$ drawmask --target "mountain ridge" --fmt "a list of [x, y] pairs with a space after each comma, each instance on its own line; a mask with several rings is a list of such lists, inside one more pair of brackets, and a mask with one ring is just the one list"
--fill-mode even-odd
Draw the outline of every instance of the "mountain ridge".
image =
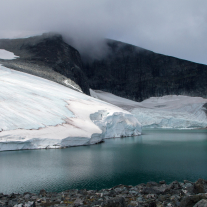
[[141, 101], [153, 96], [173, 95], [185, 95], [206, 97], [207, 92], [206, 88], [207, 66], [189, 61], [156, 53], [151, 51], [118, 41], [110, 40], [107, 43], [110, 51], [108, 55], [98, 60], [91, 60], [84, 64], [83, 68], [89, 80], [89, 85], [91, 89], [106, 91], [122, 97], [137, 101]]
[[5, 49], [12, 52], [21, 58], [10, 60], [0, 60], [0, 64], [13, 69], [31, 74], [54, 81], [68, 87], [82, 91], [87, 94], [89, 94], [89, 88], [87, 84], [87, 79], [81, 68], [82, 64], [81, 58], [79, 53], [76, 49], [64, 42], [61, 35], [57, 34], [41, 34], [43, 35], [26, 38], [16, 39], [0, 39], [0, 49]]
[[206, 81], [207, 75], [207, 65], [196, 63], [178, 58], [157, 53], [140, 47], [114, 40], [106, 39], [105, 42], [108, 52], [98, 59], [94, 59], [89, 56], [85, 59], [80, 54], [78, 50], [64, 42], [62, 35], [49, 33], [27, 38], [15, 39], [0, 39], [0, 49], [6, 49], [21, 57], [14, 60], [4, 60], [0, 59], [0, 64], [13, 69], [39, 76], [48, 79], [77, 90], [89, 94], [89, 88], [109, 92], [122, 97], [137, 101], [141, 101], [154, 96], [159, 97], [165, 95], [181, 95], [207, 97], [207, 85]]

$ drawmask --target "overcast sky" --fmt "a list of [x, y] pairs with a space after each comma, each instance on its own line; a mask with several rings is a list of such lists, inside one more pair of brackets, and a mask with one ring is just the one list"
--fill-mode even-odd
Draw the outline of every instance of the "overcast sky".
[[99, 46], [99, 41], [103, 38], [109, 38], [118, 40], [139, 46], [156, 52], [181, 58], [201, 63], [207, 64], [207, 0], [1, 0], [0, 5], [0, 38], [17, 38], [49, 31], [61, 33], [65, 39], [72, 39], [75, 46], [80, 50], [84, 48], [92, 48], [92, 46]]

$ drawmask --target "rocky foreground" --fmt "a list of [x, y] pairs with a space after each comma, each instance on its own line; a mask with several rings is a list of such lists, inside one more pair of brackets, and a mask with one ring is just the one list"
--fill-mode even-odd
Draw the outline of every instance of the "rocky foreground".
[[69, 190], [59, 193], [51, 193], [41, 190], [39, 194], [26, 193], [22, 194], [15, 194], [5, 195], [0, 192], [0, 207], [7, 206], [23, 207], [38, 206], [90, 206], [113, 207], [131, 207], [135, 206], [140, 207], [178, 207], [176, 206], [185, 207], [207, 207], [207, 180], [200, 179], [194, 183], [186, 180], [183, 183], [175, 181], [170, 184], [166, 184], [165, 181], [160, 181], [159, 183], [153, 182], [149, 182], [146, 184], [140, 184], [136, 186], [119, 185], [109, 189], [95, 190], [79, 190], [75, 189]]

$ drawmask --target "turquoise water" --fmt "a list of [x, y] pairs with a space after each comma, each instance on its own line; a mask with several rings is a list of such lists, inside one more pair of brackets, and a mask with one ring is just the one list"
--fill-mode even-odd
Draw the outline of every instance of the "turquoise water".
[[105, 143], [89, 146], [75, 147], [64, 149], [33, 150], [0, 152], [0, 192], [7, 193], [15, 192], [20, 193], [28, 191], [31, 192], [39, 192], [40, 188], [49, 191], [63, 191], [71, 188], [84, 189], [94, 189], [109, 188], [119, 184], [136, 185], [144, 182], [166, 180], [168, 183], [174, 180], [182, 181], [185, 179], [194, 181], [201, 177], [207, 179], [207, 130], [145, 130], [142, 136], [124, 138], [108, 139]]

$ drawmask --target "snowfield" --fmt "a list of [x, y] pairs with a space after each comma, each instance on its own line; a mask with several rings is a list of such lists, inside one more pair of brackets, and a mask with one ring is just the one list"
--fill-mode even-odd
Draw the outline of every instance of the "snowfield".
[[120, 107], [131, 112], [139, 121], [143, 127], [158, 128], [207, 128], [207, 116], [206, 107], [207, 99], [199, 97], [193, 97], [177, 95], [171, 95], [160, 97], [152, 97], [148, 99], [141, 102], [137, 102], [133, 101], [113, 95], [113, 94], [97, 90], [89, 90], [92, 96]]
[[85, 145], [94, 144], [100, 142], [105, 138], [128, 136], [141, 134], [141, 125], [132, 114], [118, 107], [93, 98], [51, 81], [4, 67], [0, 65], [0, 87], [1, 91], [0, 96], [0, 151], [9, 150], [35, 149], [46, 148], [58, 148], [72, 146]]

